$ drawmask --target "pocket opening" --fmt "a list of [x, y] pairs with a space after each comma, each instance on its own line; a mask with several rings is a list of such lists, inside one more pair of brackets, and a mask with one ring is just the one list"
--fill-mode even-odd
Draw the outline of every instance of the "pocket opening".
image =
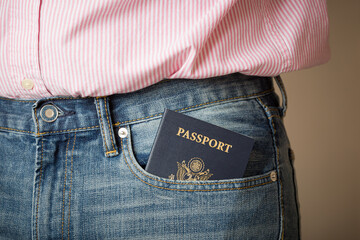
[[276, 174], [276, 170], [274, 169], [258, 175], [240, 178], [231, 179], [211, 180], [188, 181], [182, 180], [174, 180], [161, 177], [152, 174], [146, 171], [139, 163], [134, 154], [132, 146], [132, 139], [131, 137], [132, 133], [130, 125], [126, 125], [128, 132], [127, 138], [121, 139], [121, 146], [125, 162], [132, 174], [141, 181], [151, 186], [162, 189], [182, 191], [208, 191], [231, 190], [240, 190], [258, 187], [277, 182], [277, 177], [274, 178], [274, 174]]

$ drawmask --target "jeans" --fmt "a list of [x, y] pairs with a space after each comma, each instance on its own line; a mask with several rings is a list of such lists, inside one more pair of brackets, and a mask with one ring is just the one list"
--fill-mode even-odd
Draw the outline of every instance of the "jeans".
[[[189, 239], [299, 239], [299, 220], [296, 184], [293, 167], [293, 155], [283, 122], [287, 102], [285, 89], [279, 76], [276, 80], [282, 93], [282, 107], [274, 89], [273, 78], [243, 75], [238, 73], [204, 79], [167, 79], [135, 92], [102, 97], [73, 98], [69, 97], [55, 97], [31, 100], [0, 98], [0, 239]], [[207, 180], [195, 181], [173, 180], [156, 176], [144, 171], [157, 131], [165, 107], [253, 138], [255, 142], [244, 177], [235, 179]]]

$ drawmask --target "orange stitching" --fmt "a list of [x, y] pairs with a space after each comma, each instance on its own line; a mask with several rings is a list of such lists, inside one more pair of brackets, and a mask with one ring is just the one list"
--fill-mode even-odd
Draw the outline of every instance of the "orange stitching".
[[42, 168], [43, 156], [43, 136], [41, 139], [42, 144], [41, 153], [40, 172], [39, 176], [39, 180], [38, 193], [37, 197], [36, 214], [36, 239], [38, 239], [38, 217], [39, 201], [41, 185]]
[[38, 136], [39, 136], [50, 133], [55, 133], [66, 132], [78, 130], [87, 129], [95, 128], [99, 127], [98, 124], [97, 126], [87, 127], [73, 129], [65, 130], [56, 131], [48, 132], [42, 132], [38, 133], [27, 131], [14, 129], [10, 128], [0, 127], [0, 129], [11, 130], [19, 132], [23, 132], [27, 133], [36, 134]]
[[[65, 174], [64, 179], [63, 195], [62, 214], [62, 228], [61, 237], [63, 240], [64, 224], [64, 219], [65, 209], [64, 211], [65, 207], [65, 190], [67, 174], [67, 158], [68, 148], [70, 140], [70, 138], [67, 142], [66, 153], [65, 165], [64, 169], [65, 167], [64, 174]], [[69, 135], [70, 137], [70, 134]]]
[[108, 115], [108, 112], [106, 102], [106, 98], [104, 98], [104, 105], [107, 119], [108, 123], [108, 127], [111, 140], [111, 143], [114, 150], [110, 152], [112, 152], [114, 151], [116, 152], [114, 144], [113, 142], [112, 131]]
[[65, 130], [56, 131], [48, 132], [42, 132], [37, 134], [37, 135], [41, 135], [49, 133], [53, 133], [66, 132], [78, 130], [87, 129], [96, 128], [100, 126], [93, 126], [91, 127], [86, 127], [73, 129]]
[[[274, 140], [274, 144], [276, 149], [276, 155], [277, 169], [277, 174], [280, 185], [280, 195], [281, 207], [282, 223], [282, 227], [281, 231], [282, 231], [281, 235], [281, 239], [284, 239], [284, 211], [283, 192], [283, 187], [280, 175], [279, 168], [280, 165], [279, 160], [279, 149], [276, 142]], [[271, 125], [273, 126], [272, 130], [273, 134], [273, 136], [276, 140], [275, 136], [276, 130], [275, 124], [273, 120], [274, 118], [272, 117], [276, 117], [282, 119], [281, 116], [273, 115], [267, 118], [271, 120]], [[261, 101], [260, 97], [256, 98], [258, 99], [260, 103], [259, 102], [260, 106], [262, 104], [263, 109], [265, 110], [264, 107], [268, 107]]]
[[[274, 107], [269, 107], [265, 104], [263, 102], [260, 97], [256, 98], [261, 102], [261, 104], [265, 106], [266, 109], [264, 109], [265, 111], [271, 113], [270, 109], [274, 109], [278, 111], [280, 110]], [[268, 117], [270, 119], [272, 117], [278, 117], [282, 118], [280, 116], [275, 114], [276, 115], [270, 115], [272, 116]]]
[[[274, 118], [272, 117], [277, 117], [281, 119], [282, 119], [280, 116], [276, 115], [271, 115], [270, 117], [266, 117], [271, 120], [271, 124], [272, 124], [274, 130], [274, 134], [276, 133], [276, 129], [274, 125], [274, 123], [272, 119]], [[256, 98], [260, 101], [260, 105], [261, 105], [266, 108], [268, 108], [268, 106], [261, 101], [260, 97]], [[265, 112], [266, 111], [267, 113], [266, 109], [263, 108]]]
[[[268, 106], [264, 104], [260, 97], [257, 97], [257, 98], [261, 103], [263, 105], [267, 108], [268, 108]], [[268, 112], [268, 110], [265, 111]]]
[[73, 166], [73, 154], [75, 146], [76, 138], [76, 131], [74, 135], [74, 140], [71, 156], [71, 163], [70, 176], [70, 180], [69, 197], [69, 206], [68, 223], [68, 239], [70, 239], [70, 221], [71, 207], [70, 209], [71, 203], [71, 196], [72, 182]]
[[115, 150], [111, 150], [113, 151], [109, 151], [104, 154], [116, 153], [115, 152], [117, 151]]
[[[278, 174], [279, 181], [281, 189], [280, 188], [281, 202], [281, 208], [282, 212], [281, 210], [282, 218], [282, 239], [284, 239], [284, 208], [283, 191], [283, 187], [281, 179], [280, 174]], [[277, 154], [277, 160], [278, 166], [280, 166], [279, 163], [279, 149], [276, 143], [275, 142]], [[275, 135], [275, 130], [274, 133]]]
[[0, 127], [0, 129], [11, 130], [19, 132], [23, 132], [28, 133], [35, 134], [35, 132], [28, 131], [15, 129], [3, 127]]
[[[247, 95], [235, 97], [224, 99], [222, 99], [210, 102], [203, 103], [187, 107], [181, 109], [175, 110], [176, 112], [179, 111], [186, 110], [191, 108], [195, 108], [197, 107], [206, 105], [214, 103], [220, 102], [237, 99], [242, 98], [250, 97], [252, 96], [265, 94], [270, 92], [274, 91], [274, 88], [272, 88], [265, 91], [258, 93]], [[119, 126], [118, 125], [135, 121], [140, 120], [141, 120], [153, 117], [160, 115], [164, 114], [163, 113], [159, 113], [150, 116], [136, 119], [122, 122], [118, 122], [112, 125], [117, 126]]]
[[[281, 207], [282, 223], [282, 227], [281, 231], [282, 231], [281, 235], [281, 239], [284, 239], [284, 210], [283, 193], [283, 187], [279, 170], [279, 168], [277, 173], [280, 185], [280, 195]], [[280, 166], [279, 159], [279, 149], [276, 142], [274, 142], [276, 149], [276, 154], [277, 168], [281, 167]], [[273, 127], [273, 132], [275, 138], [276, 128], [273, 119], [274, 118], [269, 118], [271, 119], [271, 123]], [[281, 118], [280, 116], [279, 118]]]
[[[152, 179], [156, 181], [172, 184], [185, 185], [220, 185], [223, 183], [193, 183], [189, 182], [189, 183], [167, 182], [162, 180], [152, 178], [152, 177], [144, 175], [137, 167], [138, 166], [133, 165], [142, 175], [148, 178]], [[244, 183], [258, 180], [262, 179], [267, 178], [271, 175], [268, 174], [268, 175], [257, 178], [251, 180], [237, 181], [227, 182], [224, 184], [239, 183]], [[132, 170], [127, 161], [124, 152], [123, 145], [123, 141], [121, 138], [121, 144], [124, 157], [126, 163], [131, 171], [137, 178], [145, 183], [146, 183], [146, 182], [139, 178]], [[238, 189], [242, 189], [256, 186], [258, 185], [247, 186], [249, 187], [238, 188], [220, 189], [211, 190], [209, 191], [225, 190]], [[131, 161], [134, 161], [131, 156], [130, 152], [129, 151], [129, 145], [127, 148]], [[162, 188], [164, 189], [175, 190], [180, 190], [178, 189]], [[190, 190], [193, 191], [208, 191], [206, 190]], [[146, 184], [157, 187], [157, 186], [148, 183]], [[266, 183], [269, 183], [273, 181], [270, 181]], [[163, 187], [158, 187], [161, 188]], [[188, 190], [183, 190], [186, 191]]]
[[[102, 130], [104, 134], [105, 135], [105, 131], [103, 125], [103, 123], [101, 115], [100, 107], [98, 99], [99, 99], [97, 96], [96, 100], [98, 108], [98, 112], [100, 119], [100, 125]], [[102, 136], [104, 143], [106, 151], [107, 152], [108, 152], [107, 143], [106, 144], [106, 139], [104, 139], [105, 136]]]
[[87, 129], [95, 128], [99, 127], [98, 124], [97, 126], [87, 127], [73, 129], [65, 130], [56, 131], [48, 132], [43, 132], [37, 133], [29, 131], [19, 130], [10, 128], [0, 127], [0, 129], [11, 130], [19, 132], [23, 132], [27, 133], [36, 134], [38, 136], [45, 134], [52, 133], [66, 132], [78, 130]]
[[39, 124], [37, 114], [36, 109], [35, 107], [34, 112], [36, 120], [37, 129], [37, 133], [38, 135], [40, 131], [39, 128]]
[[155, 114], [150, 116], [145, 117], [132, 120], [130, 120], [122, 122], [118, 122], [112, 125], [117, 126], [121, 124], [126, 123], [127, 123], [139, 120], [141, 120], [153, 117], [164, 114], [162, 113], [157, 113], [159, 114]]

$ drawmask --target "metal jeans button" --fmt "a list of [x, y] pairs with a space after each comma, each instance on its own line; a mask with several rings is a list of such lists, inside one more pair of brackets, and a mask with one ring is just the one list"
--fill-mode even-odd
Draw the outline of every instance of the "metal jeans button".
[[58, 115], [58, 111], [56, 107], [50, 104], [43, 106], [40, 111], [40, 117], [41, 117], [43, 121], [48, 122], [53, 122], [57, 119]]

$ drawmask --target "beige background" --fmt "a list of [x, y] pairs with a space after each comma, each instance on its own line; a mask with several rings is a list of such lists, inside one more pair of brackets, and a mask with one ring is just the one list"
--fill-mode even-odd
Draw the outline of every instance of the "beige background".
[[302, 239], [326, 240], [337, 239], [360, 239], [360, 140], [360, 80], [358, 71], [360, 70], [360, 0], [349, 1], [327, 0], [330, 25], [330, 34], [331, 60], [324, 65], [300, 71], [284, 74], [282, 76], [288, 96], [288, 109], [284, 120], [291, 145], [295, 153], [295, 163], [300, 205]]

